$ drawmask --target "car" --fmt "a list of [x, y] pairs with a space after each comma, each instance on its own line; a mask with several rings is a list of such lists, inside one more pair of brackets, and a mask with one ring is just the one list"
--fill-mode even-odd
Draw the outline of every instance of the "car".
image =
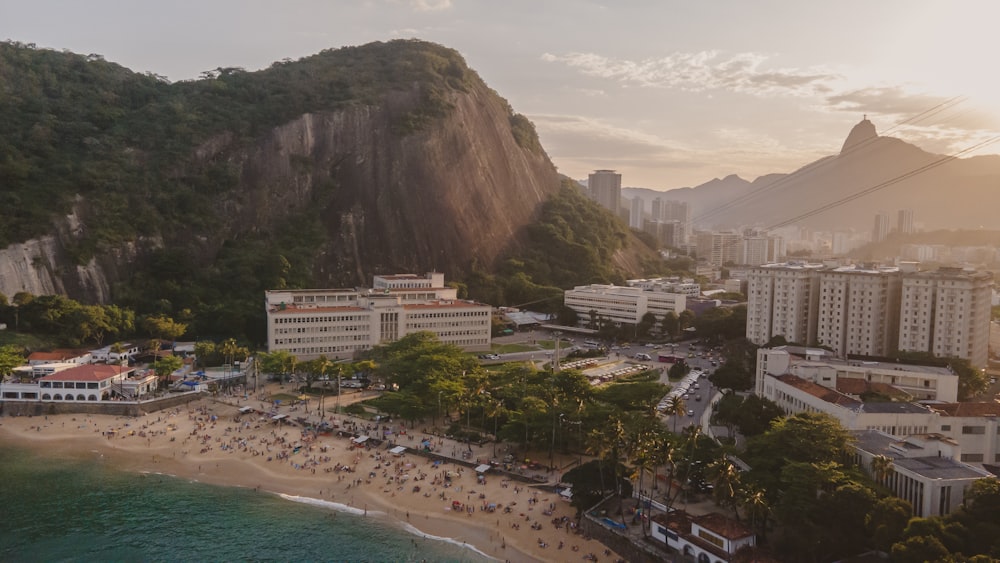
[[700, 402], [702, 399], [701, 395], [696, 395], [695, 397], [695, 401], [698, 402]]
[[689, 417], [693, 417], [694, 415], [694, 410], [689, 410], [688, 409], [687, 414]]
[[500, 355], [496, 354], [486, 354], [486, 359], [493, 360], [497, 360], [501, 359]]

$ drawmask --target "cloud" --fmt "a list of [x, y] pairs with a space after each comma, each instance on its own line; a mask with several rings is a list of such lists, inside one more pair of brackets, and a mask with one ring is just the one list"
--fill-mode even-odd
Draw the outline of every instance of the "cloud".
[[410, 3], [413, 8], [417, 11], [440, 11], [448, 9], [452, 7], [452, 3], [451, 0], [411, 0]]
[[829, 109], [867, 114], [888, 123], [895, 123], [886, 134], [903, 139], [928, 151], [941, 154], [953, 153], [994, 136], [1000, 131], [1000, 122], [994, 114], [973, 106], [963, 97], [948, 97], [919, 93], [912, 93], [899, 86], [888, 86], [857, 89], [829, 96], [825, 99]]
[[917, 115], [949, 101], [947, 97], [906, 93], [902, 87], [896, 86], [888, 87], [874, 87], [852, 90], [827, 96], [826, 101], [832, 109], [843, 111], [858, 112], [887, 115]]
[[584, 177], [588, 171], [601, 168], [617, 169], [629, 178], [628, 185], [645, 187], [695, 185], [709, 179], [735, 173], [755, 175], [789, 170], [822, 156], [824, 152], [822, 147], [788, 147], [772, 137], [743, 129], [716, 129], [703, 145], [682, 143], [640, 130], [621, 126], [584, 116], [553, 114], [534, 114], [529, 116], [536, 126], [546, 151], [562, 172], [578, 177]]
[[718, 51], [702, 51], [690, 53], [678, 52], [665, 57], [638, 60], [616, 59], [593, 53], [570, 53], [565, 55], [543, 54], [541, 60], [552, 63], [562, 63], [587, 75], [615, 80], [626, 85], [633, 84], [645, 87], [670, 88], [698, 92], [713, 90], [725, 90], [759, 96], [784, 95], [804, 96], [828, 93], [832, 88], [827, 84], [839, 78], [836, 74], [822, 70], [810, 70], [790, 68], [763, 68], [768, 58], [760, 53], [746, 52], [725, 57]]

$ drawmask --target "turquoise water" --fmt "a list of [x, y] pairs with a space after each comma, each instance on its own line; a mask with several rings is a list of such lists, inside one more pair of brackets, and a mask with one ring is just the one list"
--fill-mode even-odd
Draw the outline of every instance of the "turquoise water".
[[99, 461], [53, 461], [24, 450], [1, 447], [0, 452], [0, 562], [167, 561], [490, 561], [466, 547], [411, 534], [386, 518], [365, 517], [243, 489], [210, 486], [167, 476], [130, 474], [106, 467]]

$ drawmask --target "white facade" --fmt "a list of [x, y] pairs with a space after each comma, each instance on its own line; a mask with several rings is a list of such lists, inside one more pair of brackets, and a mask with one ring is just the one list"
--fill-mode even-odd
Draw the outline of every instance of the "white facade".
[[647, 312], [652, 312], [659, 320], [669, 311], [679, 315], [686, 307], [686, 295], [652, 290], [645, 290], [640, 287], [632, 287], [598, 284], [579, 286], [564, 293], [564, 305], [576, 311], [581, 322], [588, 322], [592, 310], [598, 316], [620, 324], [637, 324]]
[[758, 345], [766, 344], [773, 336], [782, 335], [787, 341], [803, 344], [829, 346], [842, 355], [890, 356], [898, 350], [928, 352], [939, 357], [956, 357], [966, 359], [975, 367], [984, 367], [987, 362], [991, 287], [992, 277], [989, 273], [947, 268], [924, 272], [882, 267], [828, 267], [818, 264], [768, 264], [750, 270], [748, 281], [748, 309], [747, 338]]
[[975, 367], [985, 367], [988, 359], [988, 348], [992, 276], [985, 272], [970, 272], [955, 268], [942, 268], [932, 272], [916, 272], [903, 277], [898, 346], [900, 350], [929, 352], [940, 357], [956, 357], [966, 359]]
[[728, 263], [739, 263], [742, 250], [742, 236], [732, 232], [699, 232], [696, 236], [696, 249], [698, 260], [714, 266], [720, 267]]
[[[979, 479], [993, 477], [990, 472], [955, 460], [959, 448], [953, 441], [935, 434], [913, 436], [901, 439], [876, 431], [854, 431], [855, 463], [863, 469], [878, 483], [892, 491], [894, 495], [910, 502], [913, 508], [913, 515], [919, 517], [941, 516], [954, 512], [962, 505], [965, 490]], [[892, 461], [885, 475], [877, 475], [873, 468], [873, 460], [879, 455]]]
[[952, 444], [949, 455], [957, 461], [980, 467], [984, 464], [1000, 464], [1000, 432], [997, 421], [1000, 416], [1000, 403], [959, 403], [940, 400], [924, 405], [902, 402], [865, 402], [837, 391], [839, 379], [857, 380], [862, 374], [866, 381], [895, 381], [892, 385], [901, 389], [928, 389], [946, 397], [957, 394], [957, 375], [942, 373], [941, 368], [929, 368], [922, 366], [902, 366], [910, 369], [896, 373], [890, 364], [880, 364], [873, 368], [866, 362], [844, 362], [848, 365], [824, 360], [821, 350], [804, 350], [801, 356], [780, 348], [758, 350], [755, 384], [755, 393], [776, 403], [789, 414], [804, 412], [823, 412], [837, 419], [845, 428], [851, 430], [875, 430], [897, 437], [931, 434], [948, 440]]
[[491, 306], [457, 299], [456, 289], [443, 287], [443, 275], [432, 273], [423, 278], [407, 274], [376, 276], [371, 290], [272, 290], [264, 293], [268, 325], [268, 351], [287, 350], [301, 360], [313, 359], [323, 355], [329, 358], [349, 358], [376, 345], [392, 342], [414, 332], [427, 331], [435, 333], [441, 341], [471, 351], [489, 351], [491, 340]]
[[889, 215], [884, 212], [878, 212], [875, 216], [872, 238], [872, 242], [879, 242], [884, 240], [887, 238], [890, 231], [890, 222]]
[[750, 269], [748, 279], [748, 307], [747, 338], [758, 345], [766, 344], [773, 336], [782, 335], [787, 341], [808, 344], [815, 340], [815, 327], [811, 313], [817, 306], [819, 294], [815, 271], [823, 266], [815, 264], [787, 264], [780, 267], [771, 265]]
[[699, 516], [690, 516], [679, 510], [666, 514], [655, 515], [651, 520], [651, 534], [653, 539], [662, 543], [700, 563], [723, 563], [729, 561], [741, 548], [756, 546], [756, 538], [752, 531], [742, 524], [717, 513], [711, 513]]
[[851, 266], [821, 272], [818, 277], [820, 287], [817, 314], [817, 341], [820, 345], [832, 347], [839, 355], [889, 356], [895, 349], [898, 336], [898, 323], [892, 321], [898, 317], [900, 289], [900, 279], [897, 268], [863, 268]]

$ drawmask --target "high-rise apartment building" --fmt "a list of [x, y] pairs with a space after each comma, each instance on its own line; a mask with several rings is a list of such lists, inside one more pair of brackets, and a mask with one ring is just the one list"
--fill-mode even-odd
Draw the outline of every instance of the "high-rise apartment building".
[[975, 367], [985, 367], [988, 351], [991, 274], [952, 268], [923, 272], [910, 269], [867, 267], [827, 267], [817, 264], [788, 263], [767, 265], [751, 269], [748, 276], [748, 307], [747, 338], [761, 346], [777, 335], [800, 344], [829, 346], [841, 355], [888, 356], [899, 350], [928, 352], [940, 357], [956, 357], [966, 359]]
[[899, 234], [911, 234], [915, 232], [914, 227], [914, 214], [912, 209], [900, 209], [898, 212], [897, 229], [896, 229]]
[[742, 236], [732, 232], [699, 232], [696, 236], [696, 250], [698, 260], [712, 265], [721, 267], [727, 263], [735, 263], [739, 262], [742, 245]]
[[874, 225], [872, 235], [872, 242], [879, 242], [884, 240], [887, 238], [890, 231], [890, 226], [889, 215], [884, 212], [880, 212], [875, 215]]
[[644, 202], [638, 195], [631, 200], [629, 219], [629, 227], [636, 229], [642, 229], [643, 225], [644, 206]]
[[612, 170], [596, 170], [588, 177], [588, 187], [591, 199], [612, 212], [615, 216], [619, 216], [621, 209], [621, 175]]
[[819, 284], [819, 298], [816, 318], [817, 326], [817, 343], [822, 346], [828, 346], [841, 355], [853, 354], [871, 356], [887, 356], [896, 350], [899, 324], [893, 321], [898, 317], [901, 280], [897, 268], [884, 268], [849, 266], [820, 272], [818, 276]]
[[739, 247], [739, 251], [736, 260], [738, 264], [756, 266], [776, 262], [785, 255], [785, 246], [783, 238], [763, 233], [752, 232], [745, 235]]
[[971, 272], [956, 268], [941, 268], [937, 271], [915, 272], [903, 278], [900, 318], [899, 349], [906, 351], [926, 351], [940, 357], [955, 357], [968, 359], [973, 366], [982, 367], [987, 364], [988, 352], [992, 276], [986, 272]]
[[680, 223], [685, 244], [692, 237], [692, 225], [691, 208], [689, 203], [680, 201], [668, 200], [662, 203], [660, 214], [662, 221], [676, 221]]
[[651, 205], [651, 221], [656, 222], [662, 221], [664, 218], [664, 209], [665, 203], [662, 198], [657, 197], [652, 200]]

